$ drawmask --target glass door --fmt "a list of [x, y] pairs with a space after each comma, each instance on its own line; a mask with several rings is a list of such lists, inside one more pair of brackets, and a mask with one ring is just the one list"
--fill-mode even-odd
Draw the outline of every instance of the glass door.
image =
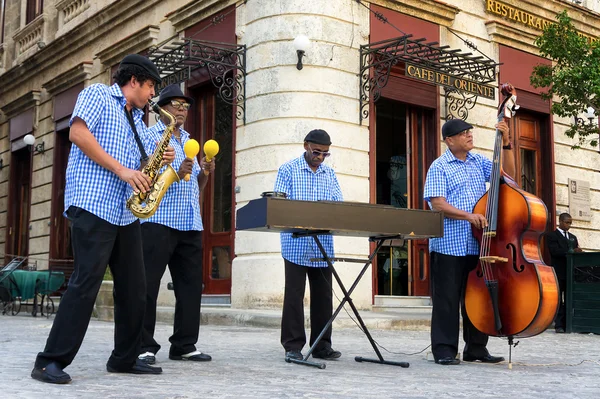
[[[376, 203], [401, 208], [408, 208], [410, 200], [409, 195], [408, 162], [410, 154], [407, 144], [407, 106], [402, 103], [382, 98], [376, 104]], [[408, 288], [409, 270], [409, 245], [406, 241], [403, 246], [386, 246], [381, 248], [376, 257], [377, 272], [376, 276], [377, 286], [377, 295], [405, 296], [409, 294]]]
[[[400, 208], [427, 209], [422, 197], [424, 183], [428, 167], [437, 155], [438, 140], [439, 136], [435, 130], [435, 111], [409, 105], [383, 98], [376, 103], [376, 203]], [[377, 273], [375, 277], [377, 295], [410, 296], [410, 295], [423, 296], [429, 295], [429, 285], [428, 240], [406, 240], [402, 246], [394, 245], [383, 247], [376, 256]]]

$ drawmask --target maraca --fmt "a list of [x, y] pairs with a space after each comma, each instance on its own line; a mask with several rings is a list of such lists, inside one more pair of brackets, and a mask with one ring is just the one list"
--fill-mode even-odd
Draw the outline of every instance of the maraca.
[[[184, 151], [186, 155], [186, 157], [190, 159], [194, 159], [198, 153], [200, 148], [198, 142], [194, 139], [190, 139], [185, 143], [184, 147]], [[184, 178], [185, 181], [189, 181], [190, 177], [190, 174], [186, 174]]]
[[[214, 140], [210, 140], [206, 141], [203, 148], [205, 154], [206, 162], [212, 162], [212, 158], [213, 158], [217, 155], [219, 151], [219, 147], [218, 143]], [[209, 171], [205, 170], [204, 171], [204, 175], [209, 175]]]

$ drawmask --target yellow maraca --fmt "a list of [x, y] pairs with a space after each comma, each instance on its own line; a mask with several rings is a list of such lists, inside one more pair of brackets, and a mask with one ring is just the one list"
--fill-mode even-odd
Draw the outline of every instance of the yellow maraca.
[[[212, 162], [212, 159], [217, 155], [219, 151], [219, 147], [218, 143], [214, 140], [210, 140], [206, 141], [203, 148], [205, 154], [206, 162]], [[209, 175], [209, 171], [205, 170], [204, 171], [204, 175]]]
[[[194, 159], [199, 152], [200, 149], [199, 144], [195, 139], [190, 139], [185, 143], [184, 147], [184, 151], [186, 155], [186, 157], [190, 159]], [[190, 180], [190, 174], [186, 174], [184, 178], [185, 182]]]

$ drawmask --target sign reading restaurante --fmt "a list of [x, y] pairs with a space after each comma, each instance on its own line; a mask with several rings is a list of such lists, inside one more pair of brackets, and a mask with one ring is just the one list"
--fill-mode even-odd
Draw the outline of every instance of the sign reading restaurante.
[[495, 99], [495, 88], [490, 86], [475, 82], [474, 81], [460, 78], [444, 73], [406, 63], [406, 75], [413, 78], [448, 87], [465, 92], [471, 93], [480, 96], [491, 99]]
[[[484, 0], [486, 3], [486, 11], [489, 13], [494, 14], [537, 30], [542, 31], [549, 25], [555, 23], [553, 22], [523, 10], [514, 7], [501, 1], [495, 0]], [[579, 35], [586, 38], [591, 42], [598, 40], [598, 39], [583, 33], [578, 32]]]

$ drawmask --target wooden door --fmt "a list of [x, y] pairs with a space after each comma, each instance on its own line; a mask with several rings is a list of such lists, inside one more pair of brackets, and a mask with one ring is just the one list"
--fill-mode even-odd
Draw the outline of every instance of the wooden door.
[[542, 169], [542, 161], [540, 131], [540, 120], [534, 114], [520, 111], [516, 115], [514, 119], [515, 151], [516, 163], [518, 172], [516, 178], [520, 186], [526, 191], [539, 197], [542, 197], [542, 179], [538, 178]]
[[[408, 171], [410, 178], [410, 209], [429, 209], [427, 204], [423, 199], [423, 193], [425, 180], [429, 167], [437, 155], [438, 136], [435, 126], [435, 111], [423, 108], [412, 107], [408, 109], [407, 127], [409, 144], [410, 162]], [[429, 296], [430, 277], [428, 239], [420, 240], [412, 240], [409, 249], [410, 258], [409, 279], [409, 295], [416, 296]]]
[[197, 90], [192, 90], [191, 94], [195, 99], [194, 112], [190, 119], [191, 133], [202, 145], [206, 140], [213, 139], [219, 143], [219, 152], [215, 159], [216, 169], [203, 191], [200, 198], [203, 226], [203, 266], [204, 294], [231, 294], [231, 263], [234, 252], [233, 241], [234, 212], [235, 208], [233, 184], [234, 180], [234, 111], [232, 106], [223, 101], [212, 87], [204, 86]]
[[55, 132], [55, 137], [53, 171], [52, 192], [50, 244], [50, 269], [54, 271], [59, 271], [65, 273], [65, 281], [58, 291], [62, 293], [66, 290], [69, 279], [73, 272], [73, 255], [71, 237], [70, 223], [68, 219], [63, 216], [64, 208], [64, 197], [66, 181], [66, 171], [71, 145], [69, 138], [69, 128]]
[[31, 166], [32, 156], [29, 145], [12, 153], [11, 155], [9, 185], [10, 189], [9, 196], [9, 202], [7, 216], [7, 237], [5, 247], [5, 262], [8, 262], [14, 256], [28, 256], [30, 211], [31, 189], [31, 175], [32, 171]]

